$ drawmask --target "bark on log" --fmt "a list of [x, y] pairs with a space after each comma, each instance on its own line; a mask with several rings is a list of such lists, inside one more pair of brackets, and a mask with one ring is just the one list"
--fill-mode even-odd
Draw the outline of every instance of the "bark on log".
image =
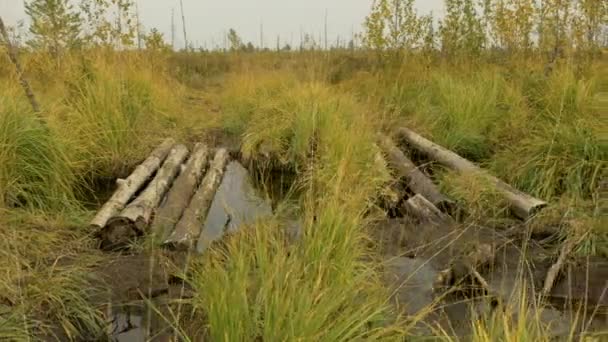
[[526, 219], [533, 215], [548, 204], [541, 200], [515, 189], [497, 178], [490, 175], [474, 164], [453, 152], [442, 147], [428, 140], [414, 132], [406, 128], [399, 128], [397, 131], [410, 145], [438, 162], [456, 171], [476, 173], [484, 175], [495, 184], [496, 188], [500, 191], [509, 203], [514, 214], [521, 219]]
[[188, 250], [194, 247], [195, 243], [201, 232], [205, 219], [217, 190], [221, 182], [223, 174], [229, 158], [227, 150], [222, 148], [217, 151], [210, 167], [202, 182], [182, 216], [171, 235], [164, 241], [164, 245], [170, 248], [178, 250]]
[[449, 212], [454, 202], [440, 192], [436, 185], [408, 158], [404, 154], [394, 143], [388, 136], [380, 136], [380, 145], [389, 159], [389, 165], [398, 172], [398, 176], [403, 177], [407, 180], [408, 187], [414, 192], [423, 196], [438, 208]]
[[186, 158], [188, 154], [188, 149], [183, 145], [177, 145], [171, 151], [154, 178], [140, 195], [122, 210], [120, 214], [110, 219], [106, 227], [101, 233], [103, 249], [114, 249], [126, 247], [130, 241], [143, 235], [150, 222], [152, 215], [171, 185], [181, 168], [183, 162]]
[[208, 164], [209, 150], [206, 145], [200, 143], [195, 146], [194, 150], [187, 163], [184, 170], [176, 180], [168, 193], [165, 201], [159, 208], [155, 216], [151, 231], [154, 233], [160, 242], [167, 238], [181, 217], [201, 181]]
[[119, 214], [133, 196], [152, 176], [159, 168], [171, 150], [176, 141], [169, 138], [164, 141], [151, 153], [149, 157], [136, 168], [131, 175], [124, 180], [117, 180], [118, 187], [112, 196], [102, 207], [90, 223], [90, 226], [96, 231], [98, 231], [106, 226], [107, 222], [113, 217]]
[[431, 222], [439, 224], [450, 224], [455, 223], [453, 219], [448, 215], [444, 213], [440, 210], [432, 203], [423, 196], [417, 193], [416, 195], [407, 200], [404, 204], [406, 211], [421, 220], [425, 220]]

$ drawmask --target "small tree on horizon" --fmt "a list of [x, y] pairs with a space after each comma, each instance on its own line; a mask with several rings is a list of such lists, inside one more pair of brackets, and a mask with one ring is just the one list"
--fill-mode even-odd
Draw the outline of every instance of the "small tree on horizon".
[[234, 52], [234, 51], [238, 51], [242, 49], [243, 48], [243, 44], [242, 40], [234, 29], [230, 28], [227, 35], [228, 41], [230, 45], [230, 50]]
[[68, 49], [73, 49], [81, 44], [81, 40], [80, 36], [81, 32], [82, 20], [79, 13], [73, 7], [69, 0], [32, 0], [25, 3], [25, 11], [31, 20], [31, 24], [29, 28], [32, 38], [28, 43], [34, 48], [49, 52], [54, 58], [58, 58], [62, 51]]

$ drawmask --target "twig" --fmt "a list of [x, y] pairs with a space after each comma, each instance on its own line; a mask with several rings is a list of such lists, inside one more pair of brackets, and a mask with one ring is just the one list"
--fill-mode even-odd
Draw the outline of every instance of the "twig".
[[567, 257], [573, 249], [576, 243], [574, 239], [568, 238], [562, 247], [558, 258], [556, 262], [551, 266], [547, 274], [541, 294], [545, 298], [551, 291], [553, 287], [555, 281]]
[[16, 48], [12, 45], [2, 18], [0, 18], [0, 33], [3, 39], [6, 46], [7, 56], [8, 54], [9, 58], [14, 65], [21, 85], [35, 113], [39, 114], [41, 112], [40, 107], [30, 86], [24, 76], [23, 70], [18, 60], [17, 55]]
[[492, 292], [491, 291], [491, 288], [487, 281], [483, 277], [473, 266], [469, 265], [466, 265], [473, 276], [488, 293]]

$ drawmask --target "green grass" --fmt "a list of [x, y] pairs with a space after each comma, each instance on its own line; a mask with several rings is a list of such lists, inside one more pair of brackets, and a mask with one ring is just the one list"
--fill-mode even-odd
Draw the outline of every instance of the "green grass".
[[[546, 78], [540, 66], [527, 66], [519, 73], [501, 65], [480, 64], [475, 66], [433, 65], [412, 58], [404, 65], [375, 65], [368, 54], [264, 53], [248, 55], [184, 54], [164, 56], [135, 52], [114, 53], [95, 51], [67, 58], [62, 68], [47, 68], [41, 55], [25, 55], [24, 65], [43, 106], [44, 127], [30, 110], [9, 68], [1, 67], [3, 93], [0, 97], [0, 231], [2, 258], [0, 265], [0, 339], [24, 340], [54, 333], [76, 338], [101, 330], [100, 313], [90, 300], [96, 289], [87, 273], [102, 259], [83, 228], [92, 213], [82, 209], [97, 180], [123, 177], [166, 135], [184, 141], [199, 140], [210, 126], [241, 137], [243, 156], [270, 162], [271, 166], [296, 170], [297, 197], [290, 204], [298, 205], [304, 232], [302, 239], [293, 245], [285, 240], [283, 212], [247, 228], [211, 249], [207, 255], [194, 263], [190, 281], [197, 291], [192, 303], [194, 316], [183, 315], [213, 340], [352, 340], [399, 339], [408, 334], [408, 323], [394, 311], [380, 277], [380, 262], [369, 242], [368, 227], [377, 217], [373, 202], [391, 177], [374, 143], [377, 132], [404, 124], [489, 169], [492, 173], [519, 188], [551, 202], [551, 206], [529, 225], [557, 225], [565, 236], [591, 233], [576, 249], [582, 255], [608, 255], [608, 234], [601, 216], [600, 180], [606, 177], [607, 146], [600, 138], [607, 126], [601, 119], [601, 92], [606, 81], [603, 73], [579, 76], [565, 66]], [[482, 224], [504, 219], [507, 212], [501, 198], [479, 179], [440, 171], [436, 175], [446, 192], [468, 209], [465, 219]], [[544, 332], [535, 326], [508, 321], [507, 315], [472, 323], [477, 340], [543, 339]], [[192, 94], [210, 96], [221, 105], [221, 114], [211, 115], [203, 103], [189, 107], [183, 99]], [[15, 302], [6, 304], [5, 295]]]
[[32, 111], [27, 102], [21, 99], [21, 93], [15, 87], [5, 83], [3, 87], [4, 91], [0, 98], [0, 206], [15, 206], [51, 209], [59, 209], [75, 205], [74, 185], [78, 180], [71, 167], [71, 162], [66, 152], [66, 148], [39, 119]]
[[65, 216], [51, 216], [42, 212], [15, 210], [9, 211], [1, 210], [0, 215], [0, 275], [0, 308], [4, 314], [11, 313], [8, 317], [3, 316], [0, 322], [0, 337], [12, 340], [28, 340], [32, 338], [55, 339], [71, 339], [101, 334], [103, 325], [102, 312], [92, 302], [93, 295], [98, 295], [100, 290], [91, 275], [91, 267], [101, 260], [101, 254], [90, 251], [93, 245], [83, 228], [84, 224], [81, 218]]
[[[227, 114], [249, 118], [243, 137], [243, 152], [250, 156], [260, 152], [259, 147], [263, 146], [264, 152], [301, 171], [297, 182], [306, 192], [302, 195], [304, 236], [301, 241], [292, 246], [287, 244], [280, 219], [262, 222], [238, 234], [223, 245], [215, 249], [196, 267], [192, 282], [200, 294], [194, 305], [207, 316], [210, 337], [214, 340], [324, 340], [328, 341], [387, 338], [394, 335], [396, 327], [391, 324], [391, 315], [386, 293], [373, 266], [363, 261], [370, 251], [365, 248], [368, 201], [388, 178], [386, 166], [377, 162], [378, 151], [374, 146], [375, 128], [351, 97], [334, 93], [326, 86], [316, 83], [294, 84], [288, 80], [277, 85], [274, 80], [267, 84], [257, 78], [257, 87], [228, 88], [229, 95], [242, 90], [235, 99], [247, 99], [242, 103], [232, 104]], [[234, 112], [236, 107], [244, 112]]]

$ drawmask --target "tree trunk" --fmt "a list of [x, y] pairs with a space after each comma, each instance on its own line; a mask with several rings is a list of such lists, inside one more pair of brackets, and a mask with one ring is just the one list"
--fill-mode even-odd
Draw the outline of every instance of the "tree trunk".
[[412, 146], [421, 152], [440, 163], [454, 170], [461, 172], [468, 172], [482, 175], [489, 179], [503, 195], [509, 203], [514, 214], [521, 219], [526, 219], [533, 215], [548, 204], [541, 200], [524, 193], [503, 182], [497, 178], [492, 176], [471, 162], [448, 150], [430, 141], [410, 130], [406, 128], [399, 128], [398, 133]]
[[172, 233], [164, 242], [165, 245], [173, 249], [183, 250], [187, 250], [194, 247], [196, 239], [199, 237], [208, 212], [218, 187], [219, 187], [225, 168], [228, 162], [229, 156], [227, 150], [222, 148], [217, 151], [213, 161], [207, 173], [202, 182]]
[[135, 238], [142, 236], [149, 225], [153, 212], [159, 204], [179, 172], [182, 164], [188, 154], [188, 149], [183, 145], [177, 145], [170, 152], [163, 165], [159, 170], [154, 178], [143, 192], [134, 200], [117, 216], [110, 219], [106, 227], [102, 232], [102, 249], [108, 249], [125, 248]]
[[122, 210], [133, 196], [152, 176], [156, 172], [171, 150], [175, 142], [174, 140], [169, 138], [162, 142], [150, 155], [144, 162], [139, 165], [127, 179], [123, 180], [121, 179], [117, 180], [118, 187], [112, 196], [101, 208], [91, 222], [90, 225], [96, 232], [105, 227], [108, 221]]
[[449, 198], [442, 194], [434, 183], [421, 171], [417, 167], [410, 159], [409, 160], [388, 136], [380, 136], [380, 145], [389, 159], [390, 166], [397, 171], [399, 177], [404, 177], [407, 181], [407, 185], [414, 193], [422, 195], [434, 205], [442, 210], [449, 211], [454, 203]]
[[7, 53], [11, 61], [14, 65], [20, 83], [35, 113], [39, 115], [38, 117], [45, 125], [46, 123], [40, 115], [41, 109], [39, 104], [33, 92], [31, 87], [25, 78], [23, 70], [19, 61], [17, 57], [17, 53], [16, 49], [11, 42], [2, 18], [0, 18], [0, 32], [5, 42]]
[[155, 216], [151, 231], [161, 241], [167, 238], [182, 215], [185, 209], [188, 205], [202, 178], [205, 170], [208, 164], [209, 150], [206, 145], [200, 143], [196, 145], [192, 154], [186, 165], [184, 170], [174, 183], [169, 192], [165, 201], [159, 208]]

